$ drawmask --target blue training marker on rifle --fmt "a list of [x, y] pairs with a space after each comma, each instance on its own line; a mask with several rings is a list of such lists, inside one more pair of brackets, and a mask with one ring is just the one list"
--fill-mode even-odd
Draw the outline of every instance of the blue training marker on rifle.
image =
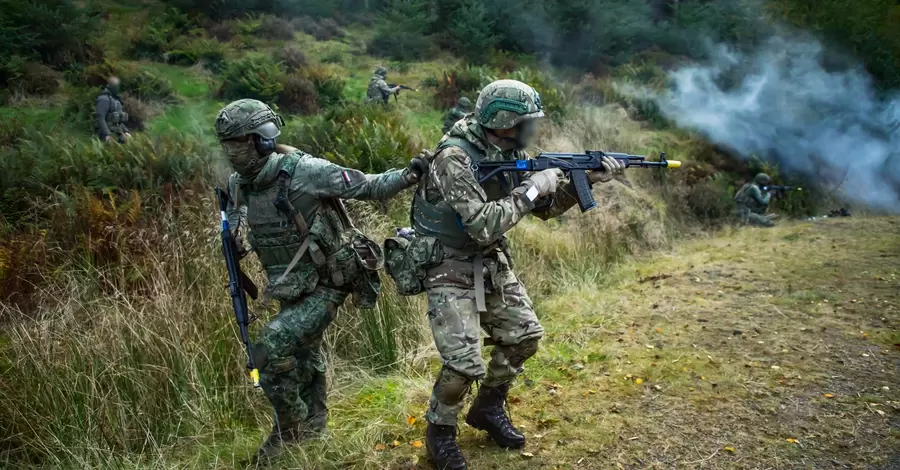
[[517, 160], [516, 163], [516, 168], [520, 170], [527, 170], [528, 168], [528, 162], [525, 160]]

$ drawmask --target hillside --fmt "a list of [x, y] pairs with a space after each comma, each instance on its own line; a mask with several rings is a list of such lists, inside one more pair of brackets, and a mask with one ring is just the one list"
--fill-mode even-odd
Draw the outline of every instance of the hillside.
[[[553, 51], [538, 50], [538, 36], [510, 44], [517, 28], [536, 19], [490, 23], [494, 11], [477, 2], [399, 0], [370, 2], [319, 0], [304, 5], [321, 11], [276, 17], [262, 11], [291, 1], [208, 3], [236, 11], [200, 11], [206, 2], [138, 0], [121, 2], [56, 0], [40, 5], [0, 1], [6, 14], [0, 21], [0, 184], [0, 396], [0, 465], [9, 468], [241, 468], [271, 426], [270, 408], [261, 392], [249, 388], [227, 292], [212, 191], [228, 173], [212, 128], [217, 111], [233, 98], [252, 96], [273, 103], [288, 123], [280, 140], [344, 165], [374, 172], [405, 165], [408, 158], [438, 141], [445, 111], [460, 95], [474, 98], [482, 85], [501, 77], [529, 82], [541, 93], [548, 116], [538, 148], [549, 151], [613, 150], [685, 161], [681, 171], [629, 170], [627, 181], [597, 188], [598, 209], [548, 222], [526, 220], [510, 234], [519, 274], [527, 286], [548, 334], [512, 393], [511, 414], [530, 440], [524, 452], [503, 452], [464, 425], [459, 440], [473, 468], [868, 468], [881, 468], [900, 451], [896, 430], [898, 354], [897, 239], [899, 219], [866, 215], [809, 222], [805, 218], [840, 206], [831, 189], [756, 156], [745, 159], [669, 122], [655, 102], [628, 89], [664, 90], [671, 71], [697, 57], [684, 28], [722, 40], [740, 38], [758, 19], [739, 16], [751, 2], [684, 2], [682, 10], [658, 12], [639, 0], [602, 11], [611, 2], [562, 2], [552, 24], [571, 27], [571, 35], [552, 38]], [[285, 468], [430, 468], [424, 456], [424, 413], [438, 361], [426, 323], [423, 297], [399, 298], [388, 279], [376, 310], [342, 309], [326, 336], [331, 406], [328, 435], [285, 456]], [[775, 230], [737, 229], [729, 218], [734, 189], [762, 169], [784, 182], [801, 182], [808, 188], [774, 204], [786, 219]], [[127, 145], [102, 145], [91, 137], [90, 109], [101, 84], [112, 73], [122, 78], [134, 137]], [[842, 1], [814, 10], [784, 1], [785, 19], [831, 36], [857, 30], [863, 19], [893, 24], [879, 15], [890, 8], [873, 0], [836, 22]], [[409, 198], [404, 195], [385, 205], [351, 202], [349, 208], [361, 228], [379, 241], [407, 223]], [[876, 39], [856, 35], [847, 43], [885, 87], [893, 83], [892, 33], [874, 27]], [[419, 89], [403, 93], [386, 108], [361, 105], [371, 73], [378, 64], [390, 68], [389, 80]], [[628, 26], [600, 33], [572, 22], [584, 16], [599, 21], [612, 15]], [[254, 333], [277, 309], [253, 303]], [[472, 55], [461, 41], [487, 41], [496, 46], [487, 54]], [[472, 15], [441, 24], [439, 8], [453, 8]], [[261, 283], [260, 267], [251, 259], [245, 267]], [[496, 25], [495, 36], [478, 36], [486, 24]], [[593, 49], [572, 46], [595, 39]], [[18, 35], [29, 20], [33, 34]]]

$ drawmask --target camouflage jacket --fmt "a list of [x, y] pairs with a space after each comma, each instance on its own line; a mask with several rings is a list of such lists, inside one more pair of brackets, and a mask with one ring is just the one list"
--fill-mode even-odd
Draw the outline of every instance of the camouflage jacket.
[[[419, 191], [424, 191], [424, 199], [435, 206], [446, 204], [457, 214], [458, 224], [479, 248], [488, 248], [505, 239], [505, 234], [528, 214], [532, 213], [545, 220], [562, 214], [576, 203], [574, 188], [571, 184], [562, 182], [554, 196], [532, 201], [525, 195], [527, 188], [521, 184], [504, 193], [495, 186], [480, 186], [472, 169], [473, 159], [482, 156], [470, 156], [462, 147], [450, 146], [440, 150], [433, 158], [427, 178], [420, 184]], [[460, 138], [469, 142], [483, 153], [483, 159], [488, 161], [522, 159], [529, 158], [524, 151], [502, 151], [489, 141], [473, 116], [456, 123], [442, 140], [450, 138]], [[512, 181], [507, 174], [507, 184], [512, 188]], [[525, 180], [530, 175], [524, 174], [520, 179]]]
[[445, 116], [443, 125], [442, 132], [446, 134], [454, 125], [457, 122], [465, 117], [468, 113], [460, 108], [458, 107], [453, 107]]
[[[234, 202], [229, 207], [227, 213], [230, 225], [242, 236], [247, 230], [247, 240], [256, 253], [269, 278], [269, 289], [276, 288], [271, 297], [280, 300], [290, 300], [312, 291], [318, 282], [320, 274], [331, 277], [336, 273], [349, 282], [355, 273], [340, 273], [352, 267], [345, 255], [354, 256], [347, 251], [350, 242], [351, 224], [338, 199], [380, 200], [389, 199], [407, 187], [400, 170], [392, 170], [378, 175], [368, 175], [359, 171], [342, 167], [299, 151], [287, 154], [272, 154], [256, 177], [249, 179], [234, 173], [229, 179], [229, 192]], [[310, 241], [308, 250], [296, 265], [277, 287], [272, 283], [281, 277], [302, 244], [303, 239], [292, 219], [274, 206], [281, 185], [286, 186], [288, 199], [308, 226]], [[290, 179], [280, 178], [279, 173], [285, 173]]]
[[736, 193], [735, 198], [736, 208], [739, 213], [743, 213], [750, 212], [764, 215], [770, 202], [771, 196], [768, 192], [764, 193], [760, 187], [754, 181], [746, 184]]
[[98, 97], [96, 103], [94, 119], [94, 128], [95, 132], [101, 139], [114, 134], [121, 134], [129, 131], [125, 124], [128, 119], [128, 115], [124, 110], [121, 100], [116, 96], [111, 93], [108, 89], [104, 88]]
[[391, 87], [388, 85], [383, 77], [376, 75], [370, 79], [367, 91], [366, 100], [367, 103], [380, 102], [387, 104], [389, 99], [393, 92]]

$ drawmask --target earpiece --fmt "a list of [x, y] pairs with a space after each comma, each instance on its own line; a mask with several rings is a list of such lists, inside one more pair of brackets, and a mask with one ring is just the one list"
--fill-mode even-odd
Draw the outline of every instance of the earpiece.
[[256, 150], [259, 154], [264, 157], [269, 155], [274, 152], [276, 147], [276, 143], [275, 139], [266, 139], [257, 134], [253, 136]]

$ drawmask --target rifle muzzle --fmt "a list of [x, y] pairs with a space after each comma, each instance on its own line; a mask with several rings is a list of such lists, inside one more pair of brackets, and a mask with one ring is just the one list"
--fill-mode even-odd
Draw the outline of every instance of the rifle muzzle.
[[681, 161], [669, 160], [668, 159], [666, 168], [675, 169], [677, 169], [681, 167], [682, 163]]
[[250, 378], [254, 388], [260, 388], [260, 377], [258, 369], [255, 368], [250, 370]]

